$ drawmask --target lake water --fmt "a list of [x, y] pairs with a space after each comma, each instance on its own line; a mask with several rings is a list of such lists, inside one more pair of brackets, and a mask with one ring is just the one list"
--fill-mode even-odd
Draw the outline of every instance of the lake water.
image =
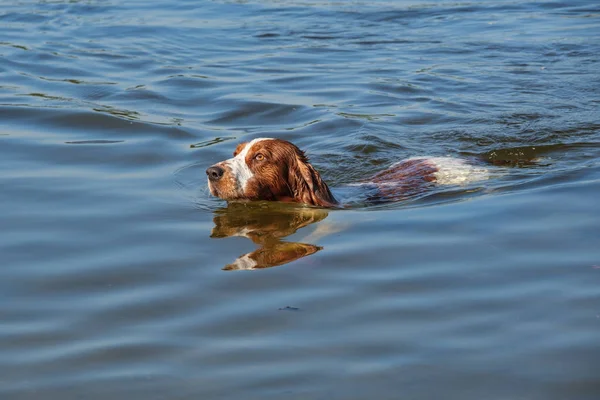
[[[203, 1], [15, 0], [0, 5], [0, 399], [528, 399], [600, 399], [600, 4], [596, 1], [317, 1], [291, 0]], [[270, 203], [228, 205], [207, 193], [205, 168], [230, 156], [237, 143], [258, 137], [289, 139], [307, 152], [332, 188], [359, 181], [403, 158], [422, 155], [480, 158], [490, 161], [490, 179], [467, 186], [439, 187], [400, 202], [338, 210], [322, 210]], [[248, 252], [259, 258], [259, 268], [241, 271]]]

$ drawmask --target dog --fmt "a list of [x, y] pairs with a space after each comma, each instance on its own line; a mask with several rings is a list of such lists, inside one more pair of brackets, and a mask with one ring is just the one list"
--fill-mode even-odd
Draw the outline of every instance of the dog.
[[[257, 200], [291, 202], [323, 208], [340, 208], [345, 206], [332, 193], [329, 187], [311, 164], [305, 153], [293, 144], [285, 140], [272, 138], [258, 138], [248, 142], [240, 143], [235, 150], [232, 158], [213, 165], [206, 170], [210, 193], [214, 196], [230, 202]], [[473, 165], [462, 159], [447, 157], [416, 157], [403, 160], [361, 182], [349, 185], [348, 189], [361, 191], [365, 199], [372, 204], [400, 200], [416, 193], [423, 193], [431, 184], [444, 185], [460, 185], [489, 178], [486, 168]]]

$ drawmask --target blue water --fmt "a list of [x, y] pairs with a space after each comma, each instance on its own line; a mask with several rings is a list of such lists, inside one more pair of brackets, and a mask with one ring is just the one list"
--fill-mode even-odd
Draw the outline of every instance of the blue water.
[[[490, 399], [599, 399], [600, 393], [600, 7], [595, 1], [373, 1], [369, 2], [283, 1], [24, 1], [0, 3], [0, 394], [2, 399]], [[288, 139], [304, 149], [327, 182], [337, 190], [367, 177], [404, 158], [427, 155], [482, 159], [490, 165], [490, 179], [465, 186], [439, 187], [401, 202], [339, 210], [316, 210], [278, 203], [227, 204], [209, 195], [204, 169], [230, 156], [237, 143], [258, 137]], [[260, 269], [240, 271], [246, 254], [258, 256]]]

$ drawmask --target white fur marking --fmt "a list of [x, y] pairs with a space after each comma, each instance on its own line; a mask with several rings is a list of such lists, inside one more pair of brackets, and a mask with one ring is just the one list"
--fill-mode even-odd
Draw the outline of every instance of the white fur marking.
[[252, 146], [257, 143], [261, 141], [268, 140], [274, 140], [271, 138], [258, 138], [249, 142], [242, 150], [238, 155], [225, 161], [225, 162], [231, 169], [231, 171], [236, 180], [236, 184], [239, 190], [245, 193], [245, 189], [248, 182], [254, 175], [246, 163], [245, 159]]
[[434, 158], [426, 158], [425, 160], [433, 164], [438, 170], [434, 175], [438, 184], [447, 185], [463, 185], [479, 181], [489, 179], [489, 174], [486, 168], [474, 166], [462, 159], [447, 157], [436, 157]]

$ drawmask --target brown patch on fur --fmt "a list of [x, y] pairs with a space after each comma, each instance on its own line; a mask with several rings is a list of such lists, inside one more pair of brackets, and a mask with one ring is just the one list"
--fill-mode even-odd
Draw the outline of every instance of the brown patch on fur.
[[393, 165], [389, 168], [374, 175], [369, 181], [376, 183], [407, 182], [423, 182], [421, 181], [431, 182], [435, 181], [435, 174], [439, 170], [432, 164], [425, 159], [410, 159], [399, 162]]
[[[402, 161], [385, 170], [378, 173], [368, 180], [371, 183], [375, 183], [377, 187], [381, 200], [390, 201], [404, 200], [411, 196], [425, 191], [429, 183], [435, 182], [436, 178], [434, 174], [439, 171], [436, 166], [424, 159], [411, 159]], [[378, 199], [371, 199], [370, 200], [375, 201]]]

